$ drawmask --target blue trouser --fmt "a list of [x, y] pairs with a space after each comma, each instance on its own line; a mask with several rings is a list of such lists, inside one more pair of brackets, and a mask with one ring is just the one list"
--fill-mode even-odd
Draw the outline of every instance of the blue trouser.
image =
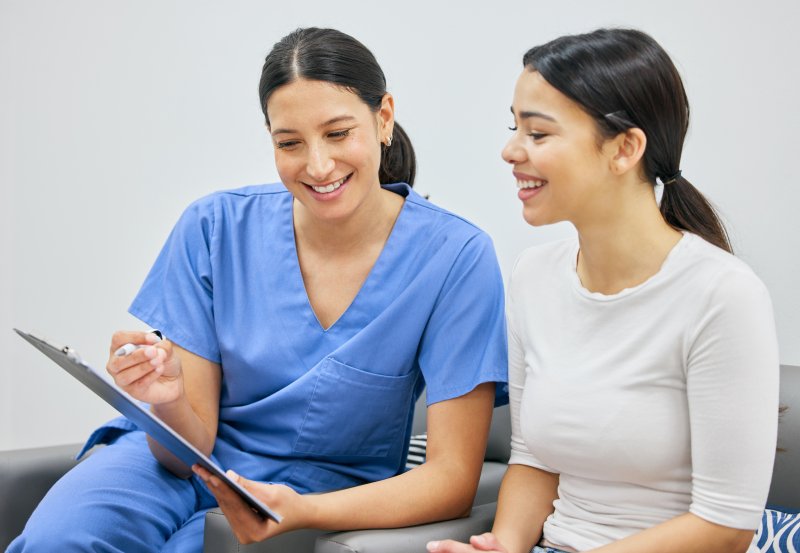
[[124, 434], [112, 444], [98, 450], [59, 480], [50, 490], [29, 519], [23, 532], [9, 547], [7, 553], [56, 551], [61, 552], [91, 551], [100, 553], [179, 552], [200, 553], [203, 548], [204, 517], [207, 510], [216, 506], [214, 498], [197, 478], [183, 479], [174, 476], [158, 463], [148, 449], [144, 432], [137, 431]]

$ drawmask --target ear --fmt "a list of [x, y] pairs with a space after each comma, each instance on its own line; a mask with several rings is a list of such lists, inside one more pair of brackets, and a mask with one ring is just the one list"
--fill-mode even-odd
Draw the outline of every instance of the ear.
[[386, 142], [387, 137], [391, 136], [393, 132], [394, 122], [394, 100], [392, 95], [388, 92], [383, 96], [381, 106], [377, 112], [378, 122], [378, 138], [380, 142]]
[[625, 131], [608, 141], [611, 169], [613, 173], [620, 175], [638, 167], [639, 163], [644, 155], [647, 142], [646, 136], [641, 129], [635, 127]]

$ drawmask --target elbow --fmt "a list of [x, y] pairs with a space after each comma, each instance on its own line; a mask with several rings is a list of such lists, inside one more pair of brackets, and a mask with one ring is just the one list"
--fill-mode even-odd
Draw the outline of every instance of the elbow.
[[754, 532], [746, 530], [738, 530], [731, 534], [728, 546], [724, 550], [733, 553], [746, 553], [750, 547], [754, 536]]
[[452, 519], [468, 517], [471, 513], [474, 501], [477, 493], [478, 478], [466, 477], [455, 479], [450, 479], [448, 483], [448, 490], [447, 499], [443, 508], [443, 519]]

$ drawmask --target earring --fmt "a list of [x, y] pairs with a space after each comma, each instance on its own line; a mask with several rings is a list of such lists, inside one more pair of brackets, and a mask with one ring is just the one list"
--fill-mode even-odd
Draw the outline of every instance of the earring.
[[393, 135], [388, 135], [386, 139], [386, 146], [387, 148], [391, 146], [393, 137], [391, 136]]

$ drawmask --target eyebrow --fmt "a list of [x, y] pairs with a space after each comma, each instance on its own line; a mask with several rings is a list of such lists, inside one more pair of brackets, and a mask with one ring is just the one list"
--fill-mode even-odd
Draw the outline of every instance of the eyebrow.
[[[334, 124], [339, 123], [344, 121], [355, 120], [356, 118], [351, 115], [339, 115], [341, 116], [334, 117], [324, 122], [317, 127], [320, 128], [324, 128]], [[288, 134], [298, 132], [293, 129], [286, 129], [282, 128], [281, 129], [277, 129], [271, 132], [273, 136], [280, 134]]]
[[[518, 116], [523, 120], [533, 118], [539, 118], [556, 123], [558, 121], [553, 117], [544, 113], [536, 111], [521, 111]], [[513, 106], [510, 109], [512, 114], [516, 115]]]

